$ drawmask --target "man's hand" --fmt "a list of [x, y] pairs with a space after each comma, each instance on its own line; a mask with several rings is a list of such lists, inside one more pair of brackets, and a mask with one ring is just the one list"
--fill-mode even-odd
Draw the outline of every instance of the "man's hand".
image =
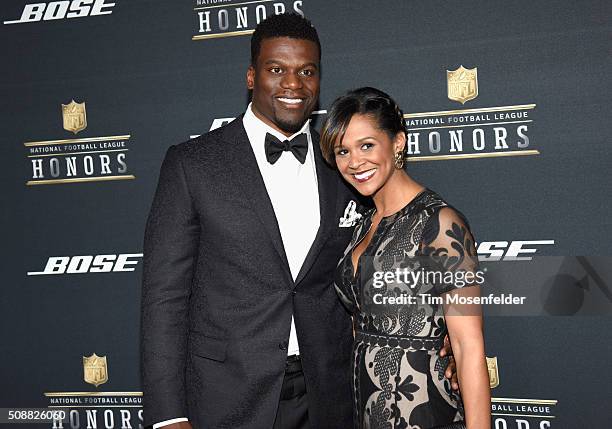
[[451, 381], [451, 388], [456, 391], [459, 391], [459, 386], [458, 382], [456, 365], [455, 360], [453, 356], [452, 346], [451, 346], [449, 337], [447, 334], [444, 339], [444, 343], [442, 347], [439, 352], [440, 357], [448, 356], [449, 358], [448, 364], [445, 373], [445, 377]]
[[158, 429], [193, 429], [190, 423], [185, 421], [183, 422], [174, 423], [167, 425], [163, 426]]

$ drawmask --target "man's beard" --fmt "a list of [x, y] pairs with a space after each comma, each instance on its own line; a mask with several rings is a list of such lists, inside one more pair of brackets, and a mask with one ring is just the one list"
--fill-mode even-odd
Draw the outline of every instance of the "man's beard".
[[299, 119], [280, 118], [275, 114], [275, 122], [279, 129], [287, 133], [293, 134], [297, 132], [302, 128], [308, 117], [308, 116], [303, 117]]

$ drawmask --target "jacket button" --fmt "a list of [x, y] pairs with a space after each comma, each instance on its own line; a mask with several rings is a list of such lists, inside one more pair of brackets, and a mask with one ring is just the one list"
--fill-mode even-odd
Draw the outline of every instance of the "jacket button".
[[279, 343], [279, 349], [284, 350], [286, 351], [288, 348], [288, 341], [282, 341], [284, 342]]

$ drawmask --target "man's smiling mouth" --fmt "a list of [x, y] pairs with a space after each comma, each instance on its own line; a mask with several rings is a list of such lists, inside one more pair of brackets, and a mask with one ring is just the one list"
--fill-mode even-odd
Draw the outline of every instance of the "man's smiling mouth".
[[298, 105], [303, 104], [304, 100], [303, 98], [285, 97], [276, 97], [276, 99], [285, 104], [290, 105]]

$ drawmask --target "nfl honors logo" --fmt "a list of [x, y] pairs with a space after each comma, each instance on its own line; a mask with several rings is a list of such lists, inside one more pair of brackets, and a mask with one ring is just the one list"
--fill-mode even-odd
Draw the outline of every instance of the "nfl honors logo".
[[64, 129], [73, 133], [76, 134], [80, 131], [84, 130], [87, 126], [86, 110], [85, 106], [85, 102], [77, 103], [73, 100], [67, 105], [62, 104], [63, 126]]
[[467, 69], [462, 66], [452, 71], [447, 70], [447, 77], [448, 97], [450, 100], [457, 101], [463, 104], [468, 101], [474, 99], [478, 96], [478, 91], [477, 68]]
[[98, 357], [95, 353], [88, 357], [83, 356], [84, 381], [97, 387], [102, 384], [106, 383], [108, 379], [107, 361], [106, 356]]

